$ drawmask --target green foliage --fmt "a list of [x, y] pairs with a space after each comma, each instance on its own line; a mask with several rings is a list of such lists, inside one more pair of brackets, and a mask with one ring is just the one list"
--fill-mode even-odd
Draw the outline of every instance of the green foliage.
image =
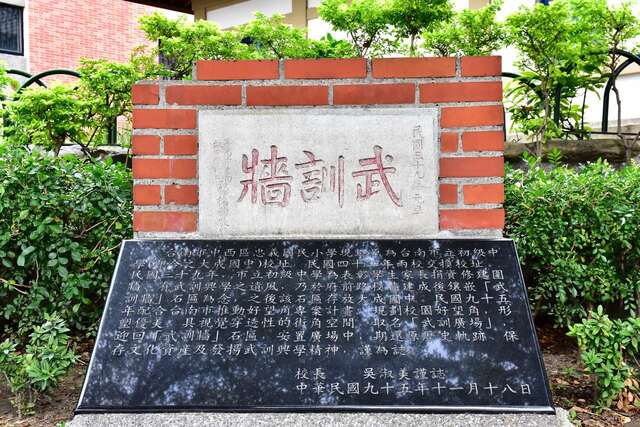
[[7, 339], [0, 343], [0, 371], [13, 396], [11, 402], [20, 417], [33, 413], [36, 401], [40, 394], [46, 393], [56, 387], [58, 382], [77, 360], [77, 356], [68, 344], [69, 339], [68, 334], [69, 330], [64, 321], [56, 314], [50, 315], [44, 314], [45, 323], [34, 327], [27, 344], [23, 348], [20, 342]]
[[454, 15], [450, 22], [442, 22], [442, 25], [434, 26], [423, 33], [423, 37], [425, 41], [424, 46], [427, 51], [439, 56], [451, 56], [458, 55], [477, 56], [490, 55], [504, 46], [506, 35], [504, 24], [496, 20], [496, 15], [502, 6], [502, 1], [495, 1], [489, 5], [476, 10], [467, 9]]
[[261, 13], [256, 13], [256, 18], [252, 21], [239, 27], [238, 32], [240, 39], [247, 41], [255, 52], [255, 57], [269, 59], [294, 58], [298, 57], [301, 58], [313, 57], [314, 53], [306, 36], [306, 31], [283, 23], [284, 16], [276, 15], [272, 17], [268, 17]]
[[177, 79], [187, 79], [191, 77], [193, 64], [198, 60], [207, 59], [249, 59], [251, 55], [249, 47], [245, 44], [241, 43], [235, 32], [220, 30], [214, 23], [204, 20], [198, 20], [192, 23], [182, 18], [178, 19], [170, 19], [164, 15], [157, 12], [140, 18], [141, 28], [149, 40], [157, 43], [157, 47], [153, 52], [154, 56], [159, 54], [167, 67], [170, 77]]
[[348, 42], [335, 39], [329, 35], [319, 40], [307, 39], [306, 31], [284, 23], [281, 15], [269, 17], [257, 12], [254, 20], [233, 30], [222, 31], [214, 23], [204, 20], [199, 20], [193, 23], [188, 22], [183, 19], [170, 19], [158, 12], [141, 18], [141, 27], [149, 40], [156, 42], [158, 47], [152, 51], [152, 55], [160, 55], [163, 63], [166, 67], [165, 74], [173, 79], [187, 79], [191, 78], [193, 64], [198, 60], [217, 59], [235, 60], [240, 59], [318, 58], [325, 57], [354, 57], [354, 51]]
[[75, 88], [67, 85], [56, 85], [49, 88], [34, 86], [26, 89], [20, 94], [20, 98], [7, 104], [7, 111], [9, 119], [7, 134], [11, 139], [25, 145], [34, 145], [41, 146], [46, 150], [52, 151], [57, 155], [62, 145], [67, 141], [84, 145], [86, 136], [85, 129], [91, 124], [86, 120], [89, 116], [90, 107], [89, 102], [79, 97]]
[[385, 0], [323, 0], [318, 9], [318, 13], [323, 20], [330, 23], [335, 31], [343, 31], [347, 34], [358, 56], [379, 56], [396, 51], [399, 42], [391, 36], [391, 8], [389, 2]]
[[47, 88], [34, 85], [15, 95], [15, 100], [5, 102], [9, 120], [4, 134], [13, 141], [25, 145], [37, 145], [57, 155], [62, 145], [66, 143], [78, 144], [89, 154], [90, 148], [101, 143], [101, 137], [109, 126], [113, 125], [118, 117], [129, 117], [131, 112], [131, 87], [136, 81], [156, 76], [158, 71], [157, 65], [149, 64], [144, 58], [135, 57], [128, 63], [119, 63], [102, 60], [82, 60], [79, 70], [80, 78], [75, 85], [56, 85]]
[[18, 85], [18, 82], [7, 74], [6, 64], [0, 60], [0, 108], [12, 90], [15, 90]]
[[616, 7], [604, 8], [602, 11], [601, 24], [604, 28], [606, 38], [610, 49], [626, 49], [630, 48], [629, 42], [640, 34], [640, 19], [634, 13], [629, 2], [624, 2]]
[[569, 325], [585, 317], [590, 309], [601, 304], [631, 315], [638, 310], [638, 292], [640, 288], [640, 188], [640, 167], [633, 165], [616, 171], [605, 162], [590, 163], [579, 170], [559, 166], [548, 172], [540, 167], [537, 159], [529, 156], [530, 170], [526, 172], [507, 168], [505, 183], [507, 220], [506, 234], [514, 239], [519, 249], [522, 263], [529, 280], [529, 294], [535, 311], [552, 316], [557, 325]]
[[[555, 0], [548, 6], [538, 4], [530, 8], [522, 8], [507, 18], [508, 43], [518, 50], [519, 55], [516, 63], [523, 77], [513, 82], [507, 92], [507, 97], [510, 101], [506, 108], [512, 115], [515, 130], [532, 137], [538, 146], [549, 139], [559, 136], [562, 130], [576, 133], [581, 137], [587, 130], [582, 123], [586, 93], [597, 89], [601, 82], [600, 69], [607, 57], [607, 36], [602, 23], [602, 18], [609, 8], [605, 0]], [[555, 94], [559, 89], [561, 102], [558, 109], [554, 104]], [[560, 123], [553, 123], [556, 116], [560, 118]], [[576, 96], [581, 98], [576, 106]]]
[[349, 43], [334, 39], [330, 36], [319, 40], [308, 39], [305, 30], [283, 23], [284, 17], [280, 15], [268, 17], [260, 13], [256, 13], [256, 19], [238, 28], [238, 38], [248, 43], [252, 51], [252, 57], [263, 59], [301, 58], [336, 57], [346, 57], [353, 56], [353, 51]]
[[43, 313], [58, 312], [75, 331], [92, 332], [98, 320], [115, 262], [115, 254], [121, 241], [131, 235], [131, 174], [121, 165], [108, 162], [87, 163], [73, 156], [55, 158], [39, 152], [29, 152], [24, 148], [0, 144], [0, 302], [0, 332], [22, 335], [40, 320]]
[[417, 40], [422, 32], [441, 23], [450, 19], [453, 13], [451, 4], [449, 0], [392, 0], [389, 12], [389, 19], [394, 28], [399, 38], [409, 40], [409, 54], [414, 57], [417, 52]]
[[128, 63], [121, 63], [102, 60], [82, 59], [78, 71], [80, 75], [77, 97], [91, 105], [87, 120], [91, 123], [90, 127], [93, 134], [111, 125], [119, 117], [124, 116], [130, 118], [132, 109], [131, 96], [131, 88], [138, 81], [157, 77], [161, 71], [159, 65], [148, 61], [146, 57], [134, 54]]
[[563, 155], [560, 149], [556, 147], [554, 147], [554, 148], [550, 150], [547, 156], [548, 160], [553, 166], [557, 167], [561, 167], [563, 163], [562, 160]]
[[606, 408], [611, 406], [613, 402], [621, 398], [621, 394], [626, 390], [627, 393], [637, 393], [638, 389], [637, 374], [637, 358], [640, 354], [640, 318], [632, 317], [624, 321], [619, 319], [611, 320], [604, 311], [602, 306], [598, 306], [597, 311], [589, 313], [589, 318], [570, 326], [568, 335], [576, 337], [581, 353], [581, 358], [587, 373], [595, 376], [595, 383], [598, 394], [597, 403], [597, 408]]
[[336, 39], [329, 33], [328, 33], [319, 40], [310, 39], [311, 44], [317, 58], [347, 58], [354, 57], [356, 53], [351, 44], [344, 40]]

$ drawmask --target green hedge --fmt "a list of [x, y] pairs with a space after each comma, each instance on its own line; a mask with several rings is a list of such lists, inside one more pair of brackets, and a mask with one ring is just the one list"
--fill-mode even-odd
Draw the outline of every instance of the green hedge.
[[522, 263], [528, 277], [529, 293], [535, 312], [551, 315], [558, 325], [569, 325], [586, 317], [589, 310], [601, 304], [609, 308], [610, 312], [627, 315], [635, 314], [638, 304], [637, 298], [640, 285], [640, 168], [635, 164], [616, 171], [603, 161], [584, 166], [578, 170], [560, 166], [547, 172], [536, 164], [531, 164], [528, 172], [507, 168], [505, 181], [507, 218], [506, 234], [516, 241]]
[[93, 331], [99, 318], [121, 240], [131, 235], [131, 176], [123, 165], [101, 162], [92, 163], [73, 157], [55, 157], [7, 145], [0, 145], [0, 302], [0, 332], [26, 335], [33, 325], [40, 324], [45, 313], [57, 312], [75, 332]]

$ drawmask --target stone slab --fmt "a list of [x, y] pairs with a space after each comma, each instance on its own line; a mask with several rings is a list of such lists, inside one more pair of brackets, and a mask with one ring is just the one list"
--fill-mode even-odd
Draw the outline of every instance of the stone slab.
[[501, 239], [343, 240], [181, 240], [124, 241], [83, 389], [76, 412], [238, 411], [303, 412], [369, 411], [418, 412], [512, 412], [553, 413], [552, 403], [513, 241]]
[[370, 237], [411, 238], [434, 237], [438, 232], [438, 181], [437, 110], [432, 108], [342, 108], [223, 110], [199, 111], [199, 235], [209, 238], [305, 238], [366, 236]]
[[285, 413], [178, 413], [152, 414], [89, 414], [77, 415], [67, 426], [72, 427], [118, 427], [122, 426], [139, 427], [163, 427], [186, 426], [200, 427], [219, 426], [249, 427], [260, 426], [298, 427], [315, 427], [335, 426], [356, 427], [385, 426], [398, 427], [428, 426], [449, 427], [572, 427], [566, 411], [557, 407], [556, 415], [520, 414], [430, 414], [356, 413], [351, 414], [337, 413], [309, 413], [305, 414]]

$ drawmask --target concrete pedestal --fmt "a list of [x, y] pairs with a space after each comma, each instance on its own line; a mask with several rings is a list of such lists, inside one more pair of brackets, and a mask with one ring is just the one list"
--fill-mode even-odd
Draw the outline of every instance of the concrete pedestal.
[[76, 416], [68, 425], [72, 427], [162, 427], [189, 426], [198, 427], [223, 426], [245, 427], [266, 426], [291, 427], [339, 426], [352, 427], [392, 426], [397, 427], [429, 426], [446, 427], [508, 427], [521, 426], [532, 427], [571, 427], [566, 411], [558, 408], [555, 415], [521, 414], [406, 414], [384, 413], [309, 413], [305, 414], [293, 413], [175, 413], [153, 414], [89, 414]]

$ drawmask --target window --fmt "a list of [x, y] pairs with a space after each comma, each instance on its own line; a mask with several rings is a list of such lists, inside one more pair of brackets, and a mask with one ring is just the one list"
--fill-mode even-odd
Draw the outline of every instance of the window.
[[18, 55], [23, 55], [23, 30], [22, 19], [23, 9], [20, 7], [0, 3], [0, 52]]

